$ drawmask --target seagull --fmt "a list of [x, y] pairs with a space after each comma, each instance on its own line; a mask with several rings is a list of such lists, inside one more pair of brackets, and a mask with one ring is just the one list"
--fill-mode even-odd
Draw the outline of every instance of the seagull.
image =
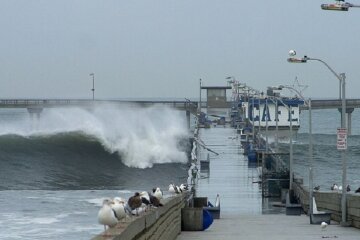
[[143, 204], [144, 203], [145, 205], [149, 205], [150, 203], [150, 196], [148, 192], [144, 191], [140, 193], [140, 196]]
[[150, 202], [152, 206], [157, 207], [163, 206], [164, 205], [160, 202], [160, 198], [159, 200], [156, 196], [150, 194], [149, 196], [150, 198]]
[[356, 191], [355, 189], [355, 193], [360, 193], [360, 186]]
[[117, 219], [115, 211], [111, 208], [112, 201], [109, 199], [104, 199], [103, 202], [102, 208], [99, 210], [98, 215], [98, 222], [103, 225], [104, 225], [104, 231], [106, 231], [106, 226], [113, 227], [118, 223], [118, 219]]
[[136, 209], [136, 215], [138, 215], [138, 208], [140, 208], [142, 204], [142, 200], [140, 196], [139, 192], [136, 192], [133, 196], [128, 199], [128, 203], [127, 204], [130, 209], [130, 213], [131, 211]]
[[331, 186], [331, 190], [337, 191], [338, 189], [339, 191], [339, 187], [334, 183], [332, 187]]
[[147, 209], [151, 203], [151, 201], [150, 194], [148, 192], [144, 191], [140, 193], [140, 196], [143, 204], [146, 205], [146, 211]]
[[115, 197], [112, 204], [111, 203], [111, 208], [114, 210], [116, 214], [116, 218], [119, 220], [126, 218], [127, 214], [125, 208], [125, 202], [127, 202], [123, 199], [118, 197]]
[[179, 188], [182, 190], [180, 191], [187, 191], [188, 189], [188, 185], [184, 184], [181, 184]]
[[338, 191], [342, 191], [342, 186], [339, 186], [338, 189]]
[[173, 185], [175, 184], [170, 184], [169, 186], [169, 190], [168, 191], [172, 193], [177, 193], [177, 194], [181, 192], [181, 189], [177, 186]]
[[153, 188], [153, 195], [159, 199], [160, 201], [163, 197], [163, 193], [159, 187], [155, 188]]
[[315, 186], [314, 189], [315, 191], [319, 191], [320, 190], [320, 186], [318, 185], [319, 186]]
[[324, 229], [326, 228], [328, 224], [326, 222], [322, 222], [321, 225], [322, 230], [326, 230]]
[[215, 207], [220, 207], [220, 199], [219, 194], [217, 194], [215, 202]]
[[168, 191], [172, 193], [175, 193], [175, 185], [171, 183], [169, 186], [169, 187]]

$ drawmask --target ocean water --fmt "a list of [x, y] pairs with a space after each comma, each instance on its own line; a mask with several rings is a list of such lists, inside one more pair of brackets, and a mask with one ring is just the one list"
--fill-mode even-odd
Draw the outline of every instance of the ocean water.
[[[341, 116], [338, 110], [326, 109], [328, 110], [312, 110], [312, 126], [313, 148], [313, 176], [314, 186], [320, 185], [321, 190], [329, 190], [333, 184], [342, 185], [342, 167], [341, 152], [336, 148], [337, 134], [336, 136], [337, 128], [341, 126]], [[347, 182], [353, 191], [360, 187], [360, 173], [359, 175], [360, 166], [359, 162], [360, 158], [360, 124], [360, 110], [356, 108], [352, 114], [352, 131], [347, 141], [348, 147], [346, 155], [347, 167]], [[294, 153], [294, 171], [296, 175], [303, 177], [304, 181], [304, 185], [308, 185], [309, 175], [309, 157], [308, 153], [309, 145], [309, 118], [308, 111], [301, 112], [301, 127], [295, 139], [293, 147]], [[288, 149], [289, 145], [284, 142], [281, 146]]]
[[177, 183], [187, 182], [188, 172], [189, 133], [185, 119], [185, 113], [167, 108], [157, 107], [144, 109], [131, 107], [120, 108], [110, 105], [103, 105], [88, 109], [68, 108], [44, 109], [39, 119], [30, 117], [26, 110], [18, 109], [0, 109], [0, 239], [88, 239], [103, 231], [103, 226], [97, 223], [97, 217], [103, 198], [120, 196], [128, 199], [136, 191], [148, 191], [157, 186], [166, 189], [171, 182]]

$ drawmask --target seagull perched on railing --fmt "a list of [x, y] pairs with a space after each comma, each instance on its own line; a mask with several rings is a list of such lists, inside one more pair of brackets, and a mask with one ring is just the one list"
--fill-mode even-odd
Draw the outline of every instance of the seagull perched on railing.
[[163, 197], [163, 193], [159, 187], [155, 188], [153, 188], [153, 195], [159, 199], [160, 201]]
[[177, 186], [173, 184], [170, 184], [169, 187], [169, 191], [168, 189], [169, 192], [178, 194], [182, 192], [180, 188], [180, 187]]
[[130, 212], [133, 212], [131, 211], [136, 210], [136, 215], [140, 215], [138, 214], [138, 210], [142, 205], [142, 200], [140, 196], [140, 194], [141, 193], [137, 192], [133, 196], [128, 199], [127, 207], [130, 208]]
[[181, 184], [180, 187], [179, 187], [182, 192], [189, 190], [188, 189], [188, 185], [186, 184]]
[[126, 199], [125, 201], [124, 199], [117, 197], [116, 196], [113, 200], [113, 203], [111, 204], [111, 208], [115, 211], [117, 220], [120, 220], [124, 218], [126, 218], [127, 214], [125, 208]]
[[335, 182], [331, 188], [331, 190], [336, 191], [340, 190], [339, 189], [339, 188]]
[[98, 222], [103, 225], [104, 225], [104, 231], [106, 231], [106, 226], [110, 227], [114, 227], [118, 222], [118, 218], [117, 220], [115, 210], [111, 208], [112, 201], [109, 199], [104, 199], [103, 202], [102, 208], [99, 210], [98, 215]]

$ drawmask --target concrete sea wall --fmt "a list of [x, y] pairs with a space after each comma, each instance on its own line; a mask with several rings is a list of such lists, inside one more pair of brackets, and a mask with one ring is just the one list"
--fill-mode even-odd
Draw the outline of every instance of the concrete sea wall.
[[176, 239], [181, 230], [181, 210], [188, 202], [191, 196], [187, 193], [180, 194], [167, 198], [162, 201], [164, 206], [157, 208], [153, 208], [150, 210], [139, 216], [134, 216], [127, 220], [127, 222], [122, 221], [114, 227], [109, 229], [101, 234], [94, 237], [93, 240], [103, 240], [105, 234], [107, 240], [127, 240], [131, 239], [148, 240], [169, 240]]
[[[314, 191], [313, 196], [315, 197], [318, 210], [327, 210], [331, 212], [331, 219], [340, 222], [341, 220], [341, 192], [325, 191]], [[347, 193], [346, 201], [347, 209], [347, 220], [353, 227], [360, 228], [360, 194], [351, 193]], [[299, 199], [302, 205], [304, 210], [307, 212], [309, 208], [309, 193], [308, 188], [306, 188], [302, 185], [294, 182], [293, 187], [296, 195]]]

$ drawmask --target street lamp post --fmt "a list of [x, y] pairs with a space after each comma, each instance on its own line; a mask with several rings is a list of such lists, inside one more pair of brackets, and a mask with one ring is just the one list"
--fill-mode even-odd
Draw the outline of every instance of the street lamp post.
[[265, 111], [264, 111], [266, 114], [266, 146], [265, 150], [267, 154], [268, 150], [268, 100], [266, 97], [265, 102]]
[[[293, 180], [293, 141], [292, 136], [293, 138], [292, 123], [292, 112], [291, 105], [290, 103], [288, 107], [281, 98], [275, 98], [276, 100], [276, 112], [278, 107], [277, 101], [280, 101], [283, 105], [288, 111], [289, 115], [290, 126], [289, 141], [290, 148], [289, 165], [289, 190], [292, 190]], [[274, 102], [273, 99], [272, 101]]]
[[[320, 59], [316, 58], [312, 58], [305, 56], [302, 58], [295, 58], [296, 53], [294, 50], [290, 50], [289, 54], [292, 56], [286, 60], [289, 62], [294, 63], [305, 63], [310, 60], [318, 61], [324, 64], [334, 75], [340, 82], [340, 86], [341, 98], [342, 105], [341, 116], [341, 129], [343, 129], [346, 133], [347, 131], [345, 121], [346, 106], [345, 89], [345, 73], [338, 74], [324, 61]], [[345, 226], [347, 225], [346, 206], [346, 181], [347, 175], [346, 170], [347, 172], [346, 165], [347, 167], [346, 158], [346, 152], [347, 148], [346, 146], [339, 151], [341, 151], [342, 167], [342, 195], [341, 204], [342, 216], [342, 220], [341, 224]]]
[[92, 76], [92, 90], [91, 88], [92, 94], [92, 98], [94, 101], [94, 94], [95, 90], [94, 85], [94, 73], [91, 73], [88, 75]]
[[310, 97], [307, 101], [299, 91], [294, 88], [290, 86], [285, 86], [281, 85], [280, 87], [279, 85], [279, 89], [286, 88], [291, 90], [297, 93], [302, 99], [307, 106], [309, 111], [309, 215], [313, 213], [313, 200], [312, 202], [313, 196], [313, 153], [312, 134], [312, 116], [311, 99]]

